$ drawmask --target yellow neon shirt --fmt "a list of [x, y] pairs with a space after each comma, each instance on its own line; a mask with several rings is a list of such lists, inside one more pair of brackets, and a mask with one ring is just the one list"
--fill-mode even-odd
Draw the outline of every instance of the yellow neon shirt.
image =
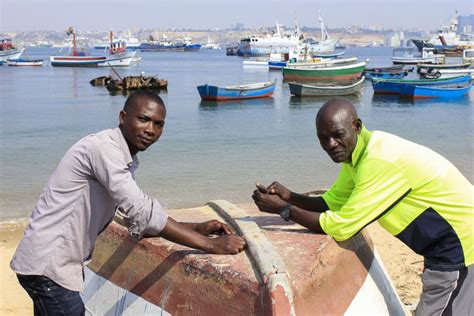
[[352, 163], [343, 163], [337, 180], [329, 190], [322, 197], [330, 209], [320, 215], [320, 224], [323, 230], [338, 241], [346, 240], [372, 222], [376, 220], [390, 233], [401, 240], [417, 253], [425, 257], [425, 266], [439, 270], [454, 270], [474, 263], [474, 189], [467, 179], [447, 160], [430, 149], [388, 133], [377, 131], [371, 132], [363, 127], [352, 155]]

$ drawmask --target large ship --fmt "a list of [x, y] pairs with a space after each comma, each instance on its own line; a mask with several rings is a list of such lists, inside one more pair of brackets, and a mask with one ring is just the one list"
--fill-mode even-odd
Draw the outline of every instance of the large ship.
[[440, 49], [444, 47], [454, 47], [458, 46], [462, 48], [470, 48], [474, 47], [474, 34], [458, 33], [459, 18], [457, 10], [451, 19], [449, 25], [441, 25], [439, 29], [437, 34], [427, 40], [421, 39], [411, 39], [411, 40], [421, 53], [423, 47], [432, 47]]
[[294, 31], [289, 33], [287, 32], [283, 33], [281, 29], [281, 25], [276, 22], [276, 30], [272, 34], [266, 33], [262, 36], [254, 35], [243, 37], [240, 42], [237, 53], [240, 56], [249, 57], [268, 56], [272, 53], [289, 53], [290, 49], [296, 47], [304, 38], [295, 20], [295, 27]]
[[20, 50], [13, 45], [10, 39], [4, 38], [0, 38], [0, 61], [5, 61], [5, 62], [9, 59], [18, 59], [23, 52], [24, 48]]

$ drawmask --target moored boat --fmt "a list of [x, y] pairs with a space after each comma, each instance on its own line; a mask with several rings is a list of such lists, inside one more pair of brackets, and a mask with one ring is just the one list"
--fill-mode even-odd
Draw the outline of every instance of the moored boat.
[[183, 210], [167, 210], [170, 216], [181, 222], [192, 222], [216, 219], [224, 220], [246, 239], [248, 247], [246, 251], [234, 256], [211, 255], [187, 248], [160, 238], [147, 238], [137, 242], [128, 237], [127, 229], [116, 222], [111, 223], [97, 240], [91, 263], [85, 270], [85, 288], [82, 297], [88, 311], [94, 315], [291, 315], [366, 314], [405, 315], [405, 310], [386, 272], [369, 235], [364, 231], [344, 242], [337, 243], [329, 236], [313, 233], [296, 224], [285, 222], [279, 217], [263, 214], [250, 205], [237, 206], [225, 201], [213, 201], [202, 207]]
[[86, 53], [78, 51], [76, 45], [76, 34], [73, 28], [69, 27], [67, 31], [66, 30], [67, 35], [72, 35], [72, 53], [68, 55], [64, 55], [50, 56], [50, 60], [51, 66], [66, 67], [98, 67], [99, 62], [103, 62], [108, 58], [105, 56], [99, 56], [87, 55]]
[[125, 67], [138, 64], [142, 58], [137, 56], [137, 50], [131, 51], [127, 51], [127, 45], [125, 41], [121, 40], [114, 40], [112, 31], [111, 30], [110, 35], [109, 54], [105, 60], [97, 64], [98, 67]]
[[457, 77], [448, 78], [432, 79], [413, 79], [415, 80], [407, 79], [373, 79], [372, 83], [375, 94], [400, 94], [403, 87], [407, 85], [426, 86], [432, 86], [452, 84], [461, 84], [466, 83], [471, 81], [471, 76], [459, 76]]
[[439, 54], [435, 54], [433, 48], [424, 48], [422, 52], [421, 56], [415, 56], [412, 54], [412, 50], [404, 48], [403, 50], [406, 54], [402, 56], [395, 56], [397, 51], [401, 50], [396, 48], [393, 52], [392, 60], [393, 64], [405, 64], [412, 65], [421, 63], [425, 64], [429, 63], [434, 64], [444, 63], [444, 55]]
[[468, 68], [464, 69], [433, 69], [430, 71], [424, 72], [420, 72], [420, 75], [425, 78], [449, 78], [459, 76], [470, 76], [474, 79], [474, 68]]
[[358, 78], [360, 78], [363, 71], [368, 62], [368, 60], [362, 62], [340, 65], [328, 64], [324, 63], [320, 65], [312, 67], [284, 67], [282, 71], [284, 79], [292, 81], [294, 80], [298, 81], [303, 80], [317, 81], [324, 80], [348, 80]]
[[407, 98], [419, 99], [434, 98], [458, 98], [467, 95], [471, 89], [472, 85], [471, 81], [466, 83], [453, 84], [449, 85], [435, 86], [406, 85], [401, 88], [400, 96]]
[[409, 72], [408, 70], [401, 70], [403, 71], [393, 72], [386, 72], [378, 71], [376, 72], [364, 71], [364, 76], [368, 79], [401, 79], [407, 76]]
[[463, 50], [462, 58], [464, 63], [469, 63], [474, 64], [474, 48], [467, 49], [467, 48]]
[[20, 58], [20, 57], [24, 51], [23, 47], [21, 50], [15, 47], [10, 39], [4, 38], [0, 38], [0, 60], [4, 62], [5, 62], [9, 59], [16, 59]]
[[293, 82], [288, 82], [291, 94], [302, 97], [305, 96], [330, 96], [347, 95], [354, 94], [360, 91], [361, 88], [366, 77], [363, 77], [353, 83], [345, 85], [312, 85], [304, 84]]
[[272, 81], [268, 82], [265, 82], [249, 84], [245, 84], [232, 86], [226, 86], [222, 87], [205, 84], [197, 87], [198, 91], [200, 95], [203, 100], [237, 100], [246, 99], [261, 98], [271, 96], [274, 92], [276, 81]]
[[312, 42], [310, 44], [311, 51], [314, 57], [321, 57], [314, 55], [323, 54], [341, 54], [339, 53], [333, 53], [335, 50], [339, 40], [331, 38], [323, 22], [320, 11], [318, 11], [320, 24], [321, 36], [320, 40]]
[[20, 58], [16, 59], [8, 59], [7, 62], [8, 66], [42, 66], [43, 64], [43, 59], [33, 59]]
[[339, 52], [329, 53], [321, 53], [317, 52], [312, 54], [312, 57], [319, 58], [337, 58], [342, 56], [346, 53], [343, 51]]

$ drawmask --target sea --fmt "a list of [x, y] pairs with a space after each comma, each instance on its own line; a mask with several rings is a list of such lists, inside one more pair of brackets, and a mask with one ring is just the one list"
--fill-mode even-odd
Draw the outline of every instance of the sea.
[[[142, 61], [137, 67], [115, 68], [119, 76], [146, 74], [168, 80], [168, 89], [159, 93], [168, 108], [164, 132], [159, 141], [146, 151], [139, 154], [140, 166], [137, 172], [137, 181], [147, 195], [157, 198], [165, 208], [182, 208], [200, 206], [211, 200], [223, 199], [235, 203], [250, 203], [256, 181], [266, 185], [277, 180], [297, 193], [328, 188], [337, 176], [340, 165], [333, 163], [320, 147], [315, 130], [315, 116], [318, 110], [330, 97], [302, 98], [291, 96], [288, 85], [283, 82], [281, 72], [255, 67], [243, 67], [243, 57], [226, 56], [225, 50], [203, 50], [199, 52], [141, 52]], [[0, 94], [1, 98], [0, 125], [0, 221], [13, 220], [29, 216], [49, 177], [68, 148], [85, 135], [118, 126], [118, 116], [127, 96], [122, 94], [112, 95], [103, 87], [90, 86], [89, 80], [104, 75], [117, 76], [111, 68], [63, 68], [49, 66], [49, 55], [59, 53], [57, 48], [27, 48], [27, 58], [44, 58], [45, 64], [41, 67], [0, 67]], [[417, 101], [400, 100], [397, 96], [374, 95], [371, 82], [365, 82], [361, 92], [348, 98], [354, 103], [363, 122], [371, 130], [381, 130], [392, 133], [431, 148], [449, 159], [472, 183], [474, 178], [473, 104], [474, 92], [465, 97], [449, 100], [438, 99]], [[227, 85], [261, 82], [277, 80], [274, 96], [269, 98], [235, 102], [202, 102], [195, 87], [202, 84]], [[347, 47], [345, 57], [357, 56], [360, 60], [369, 59], [369, 66], [391, 66], [392, 48], [359, 48]], [[95, 49], [94, 54], [104, 53]]]

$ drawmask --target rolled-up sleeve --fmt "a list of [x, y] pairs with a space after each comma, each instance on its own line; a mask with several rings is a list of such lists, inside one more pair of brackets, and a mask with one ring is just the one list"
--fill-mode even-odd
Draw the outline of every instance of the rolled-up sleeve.
[[165, 211], [159, 202], [155, 199], [148, 197], [139, 187], [133, 178], [122, 151], [112, 144], [106, 143], [91, 149], [91, 166], [94, 175], [101, 184], [105, 187], [118, 209], [128, 227], [129, 232], [131, 236], [137, 239], [142, 238], [144, 234], [149, 234], [156, 235], [163, 229], [167, 222], [168, 217]]
[[323, 231], [338, 241], [342, 241], [351, 237], [372, 222], [380, 218], [388, 212], [409, 193], [411, 189], [406, 177], [395, 164], [375, 159], [371, 159], [366, 161], [359, 169], [355, 182], [355, 186], [350, 196], [345, 204], [337, 211], [331, 210], [321, 214], [320, 219], [320, 224]]

